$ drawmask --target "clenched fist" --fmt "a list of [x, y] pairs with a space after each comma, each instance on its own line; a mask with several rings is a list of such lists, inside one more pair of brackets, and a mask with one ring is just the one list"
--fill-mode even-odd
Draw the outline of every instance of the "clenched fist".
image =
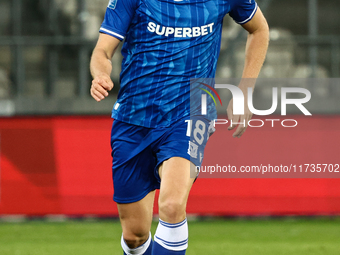
[[105, 74], [100, 74], [102, 75], [99, 75], [93, 79], [90, 91], [91, 92], [91, 96], [98, 102], [99, 102], [109, 95], [108, 91], [111, 91], [114, 85], [109, 75]]

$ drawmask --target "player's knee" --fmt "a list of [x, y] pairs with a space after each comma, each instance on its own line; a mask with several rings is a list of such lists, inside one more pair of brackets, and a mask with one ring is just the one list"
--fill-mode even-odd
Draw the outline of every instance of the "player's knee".
[[162, 201], [159, 202], [159, 210], [160, 218], [165, 221], [168, 222], [172, 223], [176, 223], [182, 220], [185, 216], [186, 205], [185, 202], [177, 200], [169, 199], [168, 200]]
[[139, 233], [127, 232], [123, 232], [123, 236], [124, 240], [128, 247], [133, 249], [138, 247], [147, 241], [147, 240], [149, 236], [149, 232], [145, 233]]

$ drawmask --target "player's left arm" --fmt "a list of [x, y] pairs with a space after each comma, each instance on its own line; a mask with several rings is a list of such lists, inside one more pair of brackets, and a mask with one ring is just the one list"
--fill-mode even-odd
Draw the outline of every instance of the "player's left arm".
[[[241, 137], [246, 130], [249, 121], [252, 117], [252, 114], [248, 108], [247, 91], [250, 86], [253, 90], [255, 86], [255, 81], [259, 74], [265, 59], [268, 47], [269, 41], [269, 28], [266, 20], [263, 14], [259, 7], [252, 19], [248, 22], [242, 25], [243, 28], [248, 31], [248, 37], [246, 45], [246, 52], [245, 63], [241, 83], [240, 81], [239, 87], [242, 91], [245, 98], [245, 115], [233, 115], [233, 101], [231, 100], [228, 106], [227, 111], [229, 120], [232, 120], [233, 125], [229, 127], [229, 131], [237, 127], [236, 131], [233, 133], [233, 137]], [[242, 124], [238, 125], [234, 123], [245, 123], [245, 125]]]

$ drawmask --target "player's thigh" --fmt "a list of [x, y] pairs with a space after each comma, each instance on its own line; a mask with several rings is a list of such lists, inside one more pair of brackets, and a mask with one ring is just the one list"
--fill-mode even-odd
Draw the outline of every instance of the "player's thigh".
[[114, 201], [123, 204], [133, 203], [141, 200], [151, 191], [159, 188], [159, 183], [154, 174], [154, 170], [156, 166], [156, 160], [150, 147], [151, 139], [145, 139], [149, 136], [148, 131], [149, 129], [133, 125], [115, 120], [112, 127], [111, 137], [112, 157], [112, 176], [114, 185]]
[[170, 223], [176, 223], [176, 221], [184, 220], [185, 214], [186, 204], [188, 199], [189, 193], [195, 179], [195, 175], [190, 174], [191, 169], [195, 168], [194, 164], [187, 159], [180, 157], [172, 157], [161, 164], [159, 168], [159, 174], [161, 179], [160, 194], [159, 199], [160, 213], [160, 217], [164, 220]]
[[155, 193], [155, 191], [152, 191], [141, 200], [136, 202], [124, 204], [120, 203], [117, 203], [118, 210], [124, 237], [126, 240], [138, 238], [148, 237], [151, 226], [153, 215], [153, 208]]

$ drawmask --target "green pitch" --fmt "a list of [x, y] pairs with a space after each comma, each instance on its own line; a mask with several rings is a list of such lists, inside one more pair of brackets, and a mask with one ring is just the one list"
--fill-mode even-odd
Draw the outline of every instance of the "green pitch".
[[[210, 220], [189, 222], [189, 231], [190, 235], [188, 255], [214, 255], [219, 254], [242, 255], [331, 255], [340, 254], [340, 219], [300, 219], [289, 218], [285, 219], [221, 220]], [[120, 244], [121, 229], [118, 221], [109, 220], [96, 222], [78, 221], [69, 221], [61, 223], [51, 223], [43, 221], [32, 221], [24, 223], [0, 223], [0, 255], [7, 255], [91, 255], [122, 255]], [[156, 222], [153, 226], [153, 234], [156, 227]]]

